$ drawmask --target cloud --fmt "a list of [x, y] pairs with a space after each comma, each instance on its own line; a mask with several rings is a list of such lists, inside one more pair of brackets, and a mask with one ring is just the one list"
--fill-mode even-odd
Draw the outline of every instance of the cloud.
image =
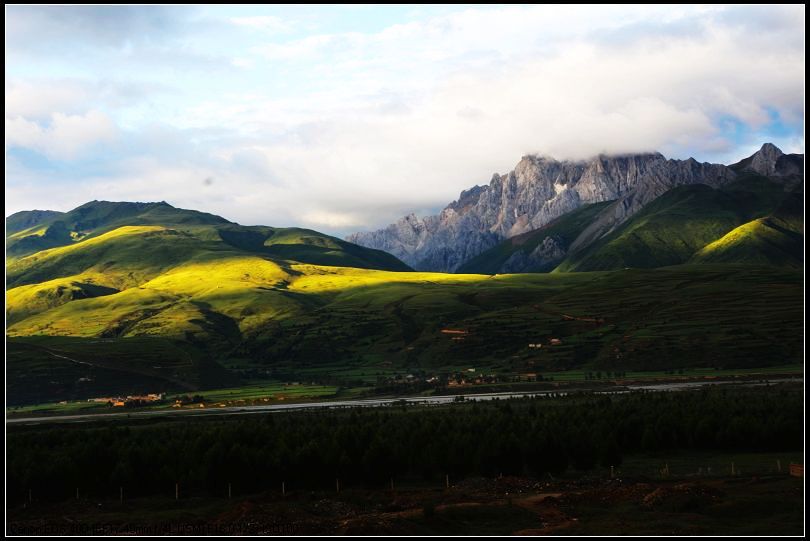
[[[321, 20], [321, 33], [309, 33], [296, 26], [286, 35], [284, 17], [229, 13], [216, 33], [191, 26], [188, 14], [163, 24], [138, 17], [121, 28], [135, 34], [124, 40], [95, 36], [100, 48], [121, 47], [105, 61], [127, 58], [136, 66], [151, 65], [151, 56], [137, 49], [129, 59], [126, 42], [149, 43], [152, 33], [186, 33], [189, 45], [164, 58], [168, 76], [160, 78], [180, 90], [171, 97], [151, 89], [153, 74], [134, 71], [131, 101], [101, 72], [86, 86], [63, 76], [7, 77], [7, 146], [30, 149], [56, 160], [93, 159], [93, 168], [73, 168], [69, 172], [77, 203], [94, 198], [157, 200], [213, 212], [241, 222], [306, 226], [341, 233], [381, 226], [410, 211], [432, 212], [457, 197], [460, 190], [488, 182], [493, 172], [507, 172], [524, 153], [540, 153], [574, 160], [596, 154], [659, 150], [671, 157], [737, 161], [768, 137], [803, 151], [804, 83], [804, 7], [622, 7], [501, 6], [469, 8], [406, 18], [395, 24], [338, 27]], [[37, 180], [21, 161], [11, 196], [27, 202]], [[213, 69], [196, 78], [182, 54], [233, 67], [226, 78]]]
[[102, 106], [113, 109], [119, 109], [139, 104], [169, 91], [164, 85], [129, 81], [101, 80], [86, 80], [75, 78], [41, 78], [11, 79], [6, 81], [5, 92], [5, 117], [23, 117], [30, 120], [45, 121], [54, 113], [73, 114], [84, 113]]
[[6, 147], [22, 147], [34, 150], [48, 157], [61, 160], [73, 160], [105, 143], [113, 142], [118, 137], [118, 129], [112, 120], [105, 114], [99, 111], [90, 111], [85, 114], [70, 115], [61, 113], [54, 113], [47, 127], [19, 116], [6, 119], [5, 127]]
[[31, 6], [17, 5], [7, 7], [6, 12], [10, 22], [6, 27], [6, 40], [13, 48], [18, 50], [54, 52], [55, 47], [67, 42], [72, 45], [83, 44], [88, 46], [120, 48], [132, 43], [167, 39], [195, 13], [194, 8], [163, 6]]
[[230, 19], [230, 22], [238, 26], [266, 32], [277, 33], [288, 33], [294, 28], [294, 24], [290, 21], [276, 16], [261, 15], [255, 16], [234, 17]]

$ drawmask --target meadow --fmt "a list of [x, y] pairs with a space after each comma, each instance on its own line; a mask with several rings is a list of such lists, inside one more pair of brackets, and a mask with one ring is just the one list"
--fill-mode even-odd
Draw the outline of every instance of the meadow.
[[[183, 264], [144, 283], [115, 294], [69, 301], [11, 324], [8, 330], [9, 405], [90, 398], [100, 393], [191, 392], [255, 383], [296, 382], [352, 388], [365, 387], [411, 375], [423, 381], [432, 377], [448, 379], [461, 372], [503, 382], [540, 375], [565, 380], [586, 372], [665, 372], [669, 370], [736, 370], [801, 364], [802, 279], [798, 270], [724, 265], [562, 274], [466, 275], [384, 271], [277, 262], [256, 256], [244, 263], [207, 261]], [[17, 287], [6, 294], [13, 314], [20, 291]]]

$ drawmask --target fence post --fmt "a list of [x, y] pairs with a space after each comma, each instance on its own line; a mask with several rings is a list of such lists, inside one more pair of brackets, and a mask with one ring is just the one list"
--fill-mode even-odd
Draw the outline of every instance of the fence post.
[[782, 470], [781, 465], [781, 460], [779, 459], [777, 459], [777, 471], [781, 473]]
[[176, 500], [179, 500], [179, 483], [176, 483], [175, 486], [175, 494]]
[[337, 478], [335, 479], [336, 483], [336, 493], [338, 493], [340, 492], [340, 488], [339, 479]]
[[77, 500], [80, 499], [79, 493], [79, 489], [77, 486], [76, 491], [76, 498]]
[[446, 484], [446, 488], [450, 489], [449, 488], [449, 474], [446, 474], [446, 480], [445, 478]]
[[731, 476], [735, 476], [736, 475], [735, 470], [735, 465], [733, 461], [731, 464]]
[[285, 496], [286, 496], [286, 486], [284, 480], [282, 483], [282, 495]]
[[394, 485], [394, 480], [392, 476], [390, 479], [390, 481], [391, 491], [393, 492], [395, 490]]
[[230, 482], [228, 485], [228, 498], [231, 499], [232, 495], [232, 486]]
[[120, 502], [122, 505], [123, 501], [123, 488], [121, 485], [119, 488], [119, 494]]

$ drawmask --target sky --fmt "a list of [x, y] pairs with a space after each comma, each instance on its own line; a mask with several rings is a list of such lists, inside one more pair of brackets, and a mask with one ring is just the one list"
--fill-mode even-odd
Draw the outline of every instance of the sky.
[[211, 212], [246, 225], [302, 226], [338, 235], [381, 227], [406, 214], [432, 214], [459, 196], [459, 192], [511, 170], [523, 155], [537, 153], [561, 159], [583, 159], [596, 155], [660, 150], [667, 157], [733, 164], [769, 140], [786, 152], [804, 152], [804, 6], [500, 6], [241, 6], [6, 6], [5, 161], [6, 214], [28, 209], [69, 210], [89, 200], [166, 201], [176, 206]]

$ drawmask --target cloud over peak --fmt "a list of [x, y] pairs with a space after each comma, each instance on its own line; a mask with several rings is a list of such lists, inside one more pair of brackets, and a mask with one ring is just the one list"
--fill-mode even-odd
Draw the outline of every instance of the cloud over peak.
[[[6, 144], [9, 172], [7, 211], [47, 206], [41, 185], [69, 181], [74, 201], [54, 201], [50, 206], [60, 208], [95, 198], [167, 199], [178, 205], [212, 211], [238, 221], [322, 228], [336, 233], [384, 224], [407, 212], [441, 207], [466, 187], [486, 182], [494, 171], [508, 171], [522, 154], [540, 153], [562, 158], [584, 158], [595, 154], [659, 150], [670, 156], [727, 162], [743, 156], [766, 139], [775, 141], [787, 151], [803, 151], [804, 57], [804, 6], [732, 7], [573, 7], [535, 6], [383, 8], [229, 8], [223, 6], [206, 8], [9, 8], [8, 17], [17, 26], [7, 37]], [[90, 51], [94, 61], [75, 61], [79, 51]], [[80, 44], [70, 37], [71, 31], [85, 32]]]

